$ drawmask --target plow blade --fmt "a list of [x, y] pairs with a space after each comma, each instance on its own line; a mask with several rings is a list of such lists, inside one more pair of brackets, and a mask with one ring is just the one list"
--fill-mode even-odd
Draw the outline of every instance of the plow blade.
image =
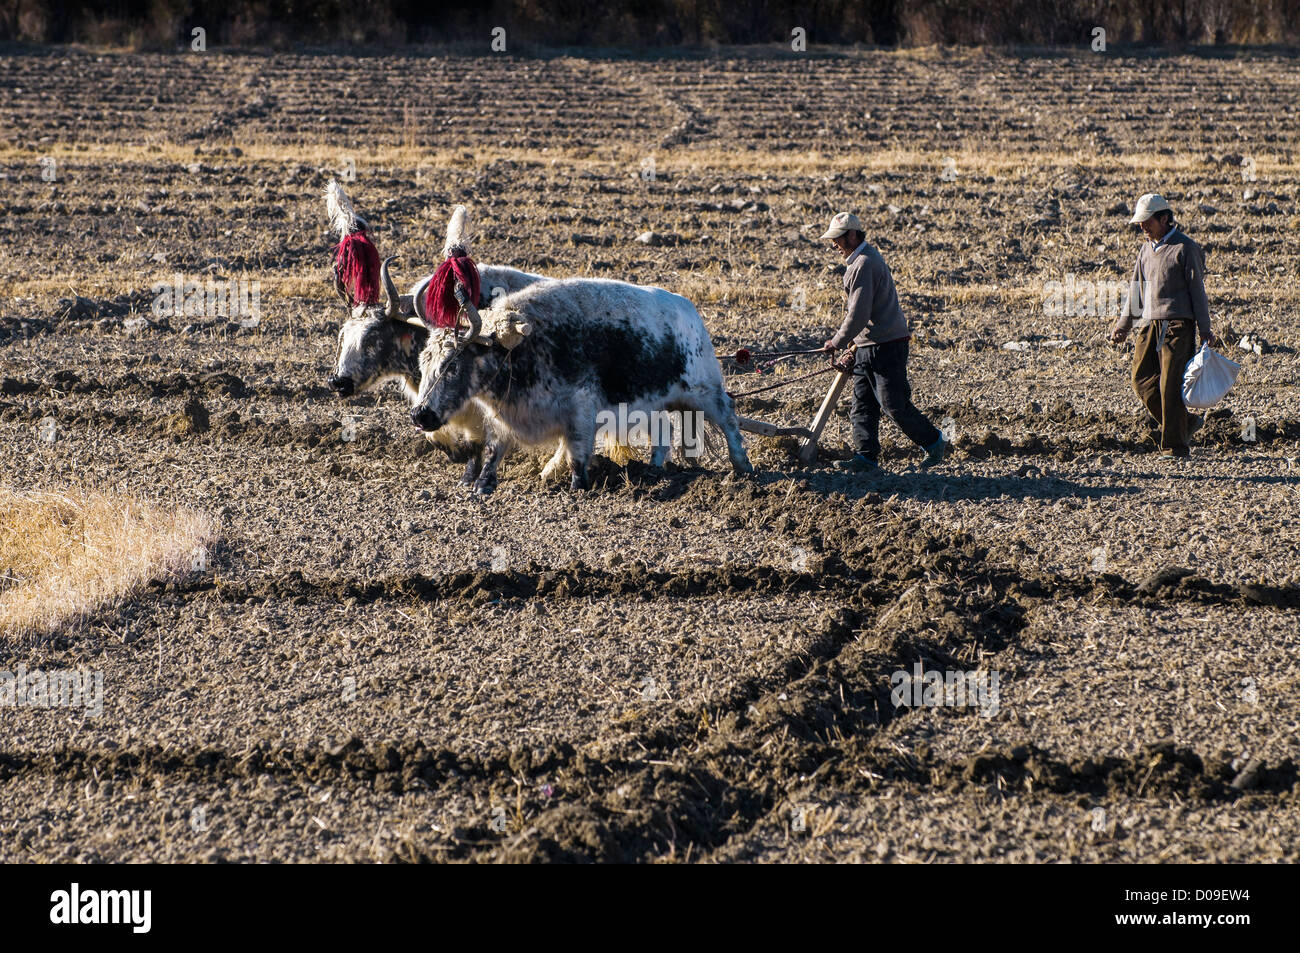
[[738, 422], [741, 430], [761, 435], [767, 437], [794, 436], [806, 439], [812, 437], [812, 431], [805, 427], [789, 426], [780, 426], [738, 415]]

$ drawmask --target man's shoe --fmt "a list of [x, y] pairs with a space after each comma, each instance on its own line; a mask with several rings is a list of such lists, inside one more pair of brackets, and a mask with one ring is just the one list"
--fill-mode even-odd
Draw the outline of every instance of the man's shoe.
[[855, 454], [851, 459], [835, 461], [835, 467], [843, 471], [857, 473], [872, 473], [881, 471], [879, 465], [861, 454]]
[[951, 452], [952, 444], [941, 436], [935, 443], [926, 449], [926, 457], [919, 465], [921, 469], [929, 469], [941, 463]]
[[1186, 449], [1176, 450], [1168, 449], [1160, 451], [1159, 458], [1162, 463], [1177, 464], [1184, 462], [1190, 458], [1190, 450]]

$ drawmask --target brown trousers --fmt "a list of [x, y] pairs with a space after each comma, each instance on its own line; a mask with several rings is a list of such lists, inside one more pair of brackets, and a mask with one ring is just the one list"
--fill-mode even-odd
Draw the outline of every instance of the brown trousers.
[[[1136, 331], [1131, 379], [1134, 390], [1155, 422], [1161, 426], [1160, 449], [1180, 454], [1188, 452], [1187, 434], [1189, 418], [1182, 396], [1183, 377], [1187, 364], [1195, 354], [1195, 323], [1189, 320], [1171, 319], [1165, 322], [1157, 321]], [[1160, 331], [1163, 323], [1165, 329], [1161, 347]]]

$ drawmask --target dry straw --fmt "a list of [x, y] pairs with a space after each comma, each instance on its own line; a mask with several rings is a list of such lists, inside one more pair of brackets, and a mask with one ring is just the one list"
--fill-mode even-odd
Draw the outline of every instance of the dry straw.
[[96, 491], [19, 493], [0, 486], [0, 639], [10, 640], [45, 636], [85, 619], [91, 611], [117, 605], [147, 581], [191, 572], [195, 553], [212, 542], [215, 526], [210, 516], [184, 508], [163, 508], [126, 495]]

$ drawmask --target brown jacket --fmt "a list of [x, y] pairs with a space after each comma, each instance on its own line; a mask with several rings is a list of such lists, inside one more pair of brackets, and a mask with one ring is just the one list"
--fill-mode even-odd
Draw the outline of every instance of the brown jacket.
[[1131, 281], [1129, 299], [1116, 326], [1123, 329], [1145, 327], [1156, 321], [1172, 319], [1194, 319], [1203, 340], [1211, 334], [1208, 300], [1204, 286], [1204, 255], [1200, 246], [1176, 227], [1158, 245], [1145, 241], [1139, 252]]

